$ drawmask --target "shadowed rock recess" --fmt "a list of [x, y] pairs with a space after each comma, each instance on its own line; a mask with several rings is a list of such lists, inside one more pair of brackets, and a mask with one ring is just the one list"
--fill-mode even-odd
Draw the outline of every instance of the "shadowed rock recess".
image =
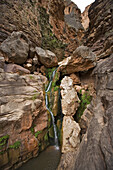
[[[51, 87], [47, 94], [48, 102], [48, 107], [53, 113], [57, 131], [59, 143], [62, 155], [57, 170], [113, 170], [113, 25], [113, 0], [97, 0], [86, 8], [82, 15], [80, 9], [70, 0], [0, 0], [0, 170], [16, 169], [30, 159], [39, 155], [54, 139], [54, 134], [51, 116], [46, 107], [45, 102], [45, 89], [47, 90], [47, 84], [50, 82]], [[54, 77], [51, 76], [53, 72]]]

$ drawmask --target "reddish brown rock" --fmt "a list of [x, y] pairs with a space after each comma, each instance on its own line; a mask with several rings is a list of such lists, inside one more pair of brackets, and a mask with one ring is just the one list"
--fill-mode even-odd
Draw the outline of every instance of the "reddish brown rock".
[[91, 49], [85, 46], [81, 46], [77, 48], [73, 53], [73, 55], [65, 59], [61, 62], [59, 62], [60, 71], [64, 74], [69, 74], [82, 71], [86, 71], [96, 66], [96, 58], [95, 54], [91, 51]]
[[72, 73], [70, 76], [70, 77], [73, 81], [74, 86], [76, 84], [80, 84], [80, 79], [78, 74], [76, 73], [77, 74]]
[[5, 72], [13, 73], [17, 73], [18, 72], [20, 74], [30, 74], [30, 71], [26, 69], [19, 65], [15, 64], [5, 64], [5, 69], [4, 67]]
[[95, 53], [98, 57], [98, 59], [101, 58], [103, 58], [109, 55], [113, 52], [113, 26], [112, 28], [113, 18], [112, 14], [113, 12], [113, 2], [112, 0], [106, 1], [108, 0], [96, 0], [96, 2], [95, 2], [91, 5], [89, 9], [89, 13], [88, 15], [90, 20], [89, 27], [89, 28], [84, 38], [85, 45], [89, 46]]

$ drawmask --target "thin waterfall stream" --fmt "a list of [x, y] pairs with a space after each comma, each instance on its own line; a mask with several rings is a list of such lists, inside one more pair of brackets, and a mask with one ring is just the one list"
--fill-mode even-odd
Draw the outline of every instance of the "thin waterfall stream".
[[48, 93], [51, 89], [52, 88], [52, 84], [55, 74], [57, 70], [56, 68], [52, 73], [50, 80], [50, 81], [46, 90], [45, 91], [45, 99], [46, 107], [49, 112], [51, 116], [53, 126], [54, 134], [54, 144], [55, 142], [54, 146], [50, 146], [40, 153], [39, 156], [30, 160], [24, 164], [19, 168], [17, 169], [20, 170], [56, 170], [60, 160], [61, 154], [61, 153], [58, 141], [57, 130], [55, 122], [55, 119], [53, 114], [49, 107], [49, 104]]
[[48, 98], [47, 92], [48, 94], [48, 92], [51, 88], [52, 82], [55, 75], [57, 69], [55, 69], [52, 74], [51, 79], [48, 86], [46, 92], [45, 90], [46, 94], [45, 92], [45, 97], [46, 107], [50, 114], [51, 114], [52, 122], [54, 130], [54, 137], [56, 149], [59, 149], [58, 140], [57, 131], [56, 127], [55, 120], [54, 116], [52, 112], [49, 108], [48, 103], [49, 105]]

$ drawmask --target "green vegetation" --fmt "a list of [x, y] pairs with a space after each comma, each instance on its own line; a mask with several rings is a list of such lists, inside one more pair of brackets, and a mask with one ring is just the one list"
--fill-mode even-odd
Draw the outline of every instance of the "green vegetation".
[[2, 147], [8, 142], [9, 136], [10, 135], [6, 135], [0, 138], [0, 150], [1, 148]]
[[40, 6], [37, 10], [39, 11], [40, 17], [39, 19], [38, 17], [40, 28], [41, 26], [42, 41], [41, 47], [45, 49], [48, 49], [52, 51], [57, 54], [58, 51], [62, 51], [63, 56], [64, 54], [63, 55], [65, 48], [67, 45], [62, 42], [62, 41], [57, 39], [57, 37], [53, 34], [52, 29], [52, 27], [49, 22], [49, 15], [47, 13], [45, 8], [41, 7]]
[[33, 102], [36, 98], [37, 100], [37, 97], [40, 95], [37, 93], [33, 95], [32, 98]]
[[46, 133], [44, 137], [44, 141], [48, 141], [48, 133]]
[[51, 68], [47, 68], [46, 71], [46, 75], [50, 81], [53, 71], [57, 68], [55, 67]]
[[33, 76], [31, 75], [28, 77], [31, 79], [33, 79]]
[[21, 143], [20, 141], [16, 141], [14, 144], [9, 146], [10, 149], [16, 149], [20, 147]]
[[90, 104], [92, 98], [89, 93], [88, 91], [83, 94], [84, 95], [80, 94], [83, 92], [81, 90], [80, 92], [79, 97], [81, 101], [80, 104], [80, 105], [78, 109], [76, 115], [75, 113], [76, 118], [74, 118], [78, 121], [79, 121], [81, 117], [83, 114], [83, 113], [86, 108], [88, 104]]
[[42, 131], [37, 131], [35, 134], [36, 139], [41, 132], [42, 134]]

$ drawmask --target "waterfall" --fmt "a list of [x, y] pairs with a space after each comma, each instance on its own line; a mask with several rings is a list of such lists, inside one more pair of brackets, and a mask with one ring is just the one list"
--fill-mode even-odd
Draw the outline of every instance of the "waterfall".
[[47, 94], [48, 92], [51, 88], [52, 82], [55, 75], [57, 69], [55, 69], [52, 74], [51, 79], [48, 86], [46, 92], [45, 90], [46, 94], [45, 92], [45, 97], [46, 107], [49, 112], [51, 115], [52, 121], [54, 132], [54, 137], [56, 148], [57, 149], [59, 149], [58, 140], [57, 132], [55, 123], [55, 119], [53, 113], [52, 112], [49, 108], [48, 103], [49, 105], [48, 98]]

